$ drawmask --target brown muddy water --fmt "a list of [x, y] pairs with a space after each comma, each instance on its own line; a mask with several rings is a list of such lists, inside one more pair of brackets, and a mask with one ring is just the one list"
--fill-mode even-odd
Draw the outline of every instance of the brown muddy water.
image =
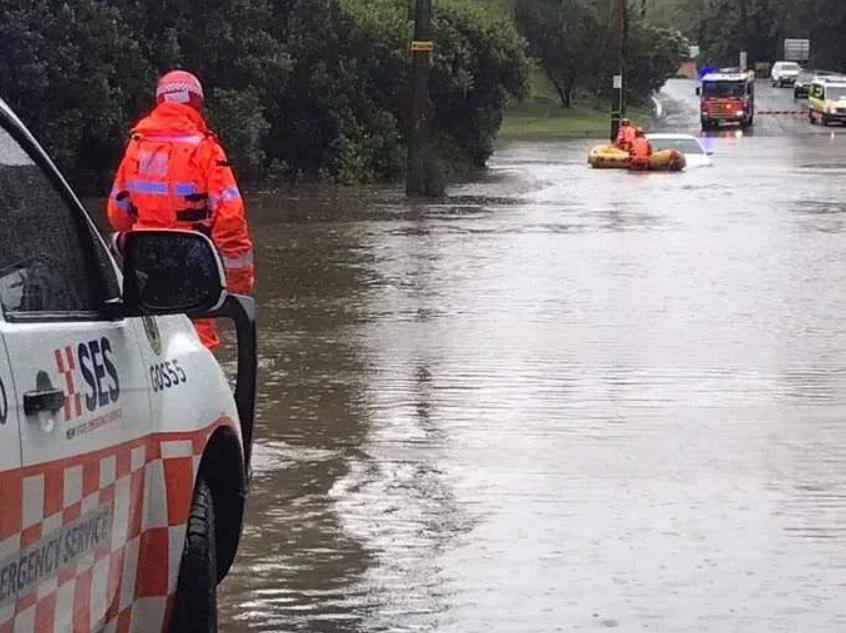
[[[257, 245], [261, 323], [261, 369], [255, 474], [246, 530], [235, 568], [220, 589], [221, 630], [333, 632], [426, 631], [519, 633], [580, 630], [757, 632], [846, 631], [846, 287], [846, 136], [808, 128], [802, 120], [769, 124], [763, 117], [754, 135], [719, 134], [710, 139], [715, 166], [673, 175], [589, 171], [584, 163], [589, 141], [502, 147], [483, 179], [452, 188], [446, 200], [408, 204], [399, 189], [312, 190], [250, 199], [251, 222]], [[691, 85], [676, 83], [664, 96], [688, 127], [697, 113]]]

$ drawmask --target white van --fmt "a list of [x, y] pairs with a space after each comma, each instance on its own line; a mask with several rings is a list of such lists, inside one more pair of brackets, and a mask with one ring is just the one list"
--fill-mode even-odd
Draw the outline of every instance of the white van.
[[772, 86], [775, 87], [793, 86], [802, 70], [798, 63], [789, 61], [777, 61], [773, 66], [771, 73]]

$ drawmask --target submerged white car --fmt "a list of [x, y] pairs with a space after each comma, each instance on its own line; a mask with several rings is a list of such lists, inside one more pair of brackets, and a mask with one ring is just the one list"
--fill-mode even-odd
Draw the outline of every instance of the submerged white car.
[[711, 158], [710, 153], [703, 145], [699, 139], [691, 135], [679, 134], [649, 134], [648, 138], [654, 152], [670, 149], [677, 149], [685, 155], [688, 169], [693, 168], [712, 166], [713, 162]]

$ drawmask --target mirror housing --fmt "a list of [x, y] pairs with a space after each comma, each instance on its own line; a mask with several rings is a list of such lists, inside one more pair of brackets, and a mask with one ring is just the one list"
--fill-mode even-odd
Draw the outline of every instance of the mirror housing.
[[697, 86], [695, 90], [696, 97], [697, 96], [701, 96], [701, 87]]
[[136, 230], [123, 234], [124, 273], [123, 298], [124, 315], [129, 316], [183, 314], [196, 317], [219, 309], [226, 300], [225, 275], [221, 260], [212, 242], [205, 236], [197, 232], [174, 230]]

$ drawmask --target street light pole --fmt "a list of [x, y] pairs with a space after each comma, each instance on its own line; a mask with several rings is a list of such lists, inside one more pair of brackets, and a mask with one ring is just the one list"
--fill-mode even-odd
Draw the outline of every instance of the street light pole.
[[432, 15], [432, 0], [416, 0], [414, 36], [411, 48], [413, 57], [412, 82], [411, 127], [409, 139], [406, 192], [410, 196], [439, 195], [432, 188], [432, 159], [429, 138], [430, 127], [428, 118], [429, 92], [429, 81], [433, 46]]
[[618, 44], [618, 74], [614, 76], [614, 100], [611, 117], [611, 142], [615, 141], [619, 131], [621, 119], [625, 116], [626, 109], [625, 96], [625, 67], [628, 31], [627, 0], [615, 0], [615, 15], [617, 27]]

